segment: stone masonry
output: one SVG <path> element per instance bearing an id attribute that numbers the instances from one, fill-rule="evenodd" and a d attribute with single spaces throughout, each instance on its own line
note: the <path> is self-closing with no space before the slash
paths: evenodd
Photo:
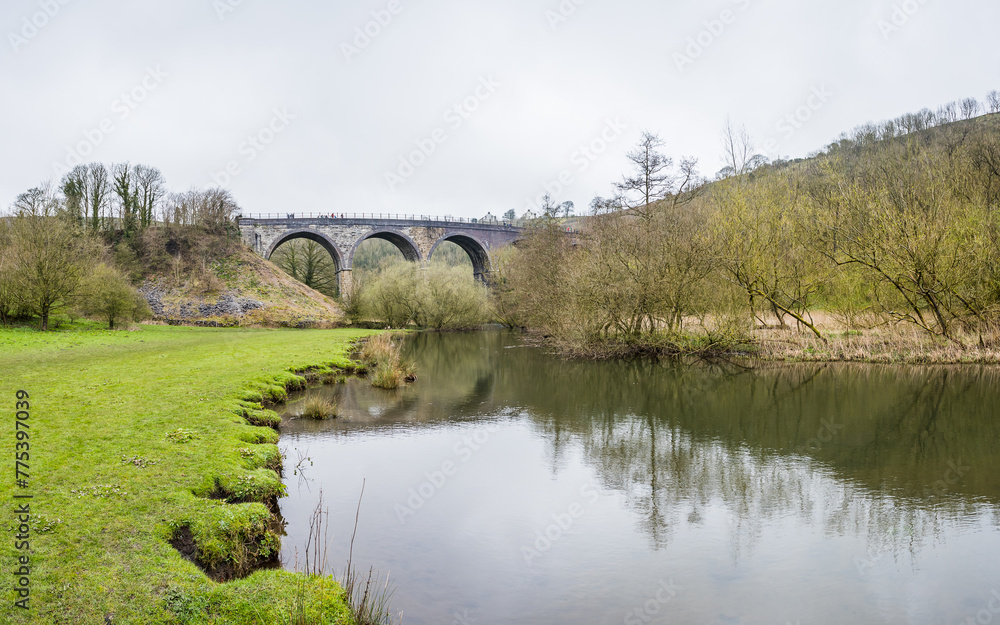
<path id="1" fill-rule="evenodd" d="M 332 218 L 239 219 L 242 240 L 258 254 L 267 259 L 283 243 L 296 238 L 305 238 L 321 244 L 332 256 L 340 277 L 341 292 L 350 292 L 354 253 L 362 242 L 371 238 L 380 238 L 393 243 L 408 260 L 426 265 L 437 246 L 446 241 L 456 243 L 469 254 L 476 276 L 485 281 L 492 265 L 490 255 L 492 251 L 512 243 L 521 236 L 522 228 L 495 222 L 471 223 L 444 221 L 422 221 L 395 219 L 361 219 Z"/>

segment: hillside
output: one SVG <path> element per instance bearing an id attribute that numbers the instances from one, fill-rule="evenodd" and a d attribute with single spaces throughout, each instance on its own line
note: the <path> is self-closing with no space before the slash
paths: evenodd
<path id="1" fill-rule="evenodd" d="M 637 354 L 754 353 L 767 357 L 896 362 L 997 362 L 1000 343 L 1000 230 L 996 229 L 1000 199 L 1000 114 L 942 123 L 928 112 L 859 128 L 811 158 L 796 162 L 769 162 L 755 155 L 748 136 L 743 135 L 727 174 L 688 193 L 622 211 L 619 199 L 595 201 L 600 212 L 581 221 L 583 250 L 564 235 L 565 225 L 553 220 L 528 235 L 503 273 L 505 290 L 497 295 L 507 316 L 567 353 L 600 357 Z M 655 150 L 663 143 L 648 133 L 630 158 L 635 166 L 616 190 L 631 193 L 632 202 L 673 172 L 660 167 L 670 159 Z"/>
<path id="2" fill-rule="evenodd" d="M 233 245 L 225 252 L 187 269 L 143 270 L 144 281 L 140 289 L 147 299 L 155 319 L 169 323 L 217 326 L 326 327 L 340 325 L 343 315 L 334 300 L 310 288 L 288 275 L 272 263 L 261 258 L 243 245 Z"/>

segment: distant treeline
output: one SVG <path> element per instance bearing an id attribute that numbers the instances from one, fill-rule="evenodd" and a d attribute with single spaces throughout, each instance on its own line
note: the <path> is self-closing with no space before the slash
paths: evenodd
<path id="1" fill-rule="evenodd" d="M 985 104 L 980 102 L 975 98 L 967 98 L 940 106 L 936 111 L 926 108 L 914 113 L 908 113 L 894 119 L 878 123 L 868 123 L 858 127 L 850 134 L 846 133 L 841 136 L 838 141 L 827 148 L 828 153 L 836 150 L 855 147 L 859 144 L 869 145 L 875 142 L 891 139 L 931 129 L 936 127 L 961 121 L 973 119 L 983 114 L 1000 114 L 1000 91 L 994 90 L 988 93 Z"/>
<path id="2" fill-rule="evenodd" d="M 19 196 L 14 207 L 17 212 L 29 211 L 64 217 L 92 232 L 116 232 L 128 235 L 149 227 L 157 222 L 179 225 L 199 225 L 215 229 L 224 227 L 238 211 L 238 206 L 228 191 L 219 188 L 181 192 L 169 192 L 162 174 L 157 168 L 146 165 L 133 165 L 127 162 L 113 164 L 93 163 L 76 166 L 57 184 L 42 184 Z"/>

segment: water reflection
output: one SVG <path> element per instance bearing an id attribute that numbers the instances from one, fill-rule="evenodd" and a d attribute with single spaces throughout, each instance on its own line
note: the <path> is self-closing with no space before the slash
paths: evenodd
<path id="1" fill-rule="evenodd" d="M 346 458 L 364 446 L 389 446 L 410 459 L 382 459 L 395 465 L 399 483 L 378 503 L 373 529 L 399 534 L 391 512 L 401 493 L 418 482 L 425 467 L 437 467 L 448 454 L 437 440 L 497 418 L 511 441 L 497 444 L 495 459 L 476 458 L 479 484 L 496 479 L 517 483 L 503 503 L 506 525 L 477 517 L 477 527 L 494 526 L 483 552 L 500 579 L 516 585 L 528 579 L 518 610 L 503 602 L 479 615 L 479 622 L 621 622 L 646 582 L 669 562 L 675 575 L 688 577 L 687 589 L 671 601 L 670 618 L 659 622 L 781 622 L 779 606 L 817 622 L 907 622 L 963 621 L 988 594 L 984 579 L 1000 579 L 997 563 L 1000 481 L 996 468 L 1000 421 L 994 417 L 1000 394 L 1000 369 L 987 367 L 904 367 L 840 365 L 770 365 L 749 369 L 733 364 L 706 365 L 565 362 L 523 345 L 518 337 L 499 332 L 462 335 L 417 335 L 408 347 L 419 364 L 419 383 L 389 394 L 356 381 L 325 391 L 338 399 L 343 417 L 333 422 L 290 421 L 283 430 L 283 443 L 338 441 L 328 453 Z M 584 528 L 570 528 L 583 551 L 616 547 L 603 566 L 617 581 L 599 584 L 594 596 L 553 607 L 552 588 L 584 583 L 573 572 L 578 556 L 546 556 L 547 576 L 537 577 L 516 561 L 537 522 L 516 537 L 511 529 L 542 506 L 529 495 L 545 481 L 567 484 L 555 490 L 565 511 L 584 473 L 591 475 L 604 494 Z M 438 523 L 457 523 L 485 497 L 500 498 L 503 485 L 486 492 L 474 484 L 447 486 L 456 499 Z M 411 587 L 451 579 L 443 570 L 435 578 L 396 579 L 415 611 L 414 622 L 440 622 L 441 612 Z M 397 536 L 378 537 L 385 560 L 427 557 L 426 548 Z M 492 592 L 493 581 L 480 589 L 455 579 L 453 606 L 478 592 Z M 283 507 L 291 524 L 310 497 L 293 494 Z M 762 591 L 771 576 L 789 587 Z M 646 546 L 636 546 L 622 526 L 623 521 Z M 423 541 L 439 528 L 408 538 Z M 935 587 L 939 595 L 916 592 Z"/>

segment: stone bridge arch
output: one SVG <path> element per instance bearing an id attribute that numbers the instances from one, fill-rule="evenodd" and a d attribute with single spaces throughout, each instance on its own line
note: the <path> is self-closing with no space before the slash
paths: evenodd
<path id="1" fill-rule="evenodd" d="M 366 241 L 373 239 L 380 239 L 388 242 L 396 247 L 407 261 L 420 263 L 423 259 L 418 244 L 411 238 L 407 235 L 394 229 L 383 228 L 385 229 L 378 229 L 358 239 L 351 250 L 348 268 L 353 269 L 355 255 L 359 247 Z"/>
<path id="2" fill-rule="evenodd" d="M 342 272 L 345 267 L 345 260 L 343 255 L 336 244 L 332 239 L 321 232 L 310 229 L 299 229 L 286 232 L 272 242 L 264 255 L 265 259 L 270 260 L 275 251 L 284 244 L 297 239 L 305 239 L 316 242 L 324 248 L 330 255 L 338 273 Z"/>
<path id="3" fill-rule="evenodd" d="M 432 259 L 434 253 L 441 244 L 448 242 L 456 244 L 468 255 L 471 261 L 476 279 L 485 282 L 491 269 L 492 265 L 486 244 L 470 233 L 458 233 L 450 232 L 440 237 L 433 245 L 428 255 L 428 262 Z"/>

